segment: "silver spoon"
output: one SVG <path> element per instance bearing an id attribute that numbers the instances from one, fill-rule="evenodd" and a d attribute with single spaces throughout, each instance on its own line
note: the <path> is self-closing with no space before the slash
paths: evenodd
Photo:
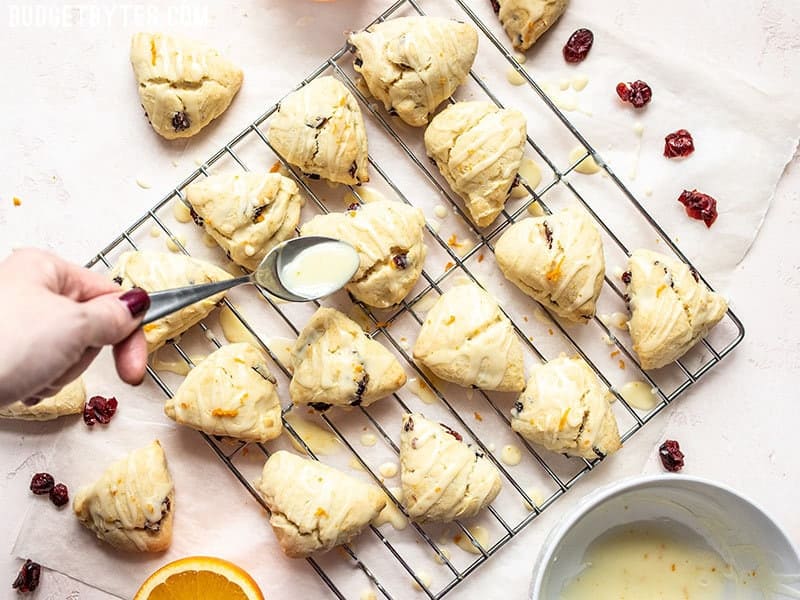
<path id="1" fill-rule="evenodd" d="M 244 276 L 213 283 L 188 286 L 150 293 L 150 306 L 142 324 L 147 324 L 204 299 L 237 286 L 251 283 L 279 298 L 293 302 L 306 302 L 327 296 L 339 290 L 352 278 L 359 266 L 359 257 L 355 249 L 347 243 L 331 238 L 319 236 L 309 236 L 291 239 L 275 246 L 265 257 L 254 272 Z M 316 271 L 311 278 L 307 277 L 309 271 Z"/>

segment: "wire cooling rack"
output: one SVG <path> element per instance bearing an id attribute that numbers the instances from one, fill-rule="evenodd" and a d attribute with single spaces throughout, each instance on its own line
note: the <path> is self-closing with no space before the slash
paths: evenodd
<path id="1" fill-rule="evenodd" d="M 428 219 L 425 235 L 429 253 L 419 284 L 399 306 L 386 310 L 370 309 L 343 294 L 327 302 L 359 319 L 369 335 L 393 351 L 413 377 L 405 389 L 367 408 L 308 415 L 338 439 L 342 452 L 324 458 L 340 467 L 361 470 L 385 491 L 401 513 L 397 490 L 388 484 L 395 474 L 377 466 L 380 461 L 397 460 L 400 415 L 415 410 L 452 425 L 492 460 L 504 478 L 503 490 L 494 503 L 472 522 L 437 525 L 408 523 L 404 529 L 376 525 L 342 550 L 306 560 L 336 598 L 354 598 L 367 584 L 387 599 L 411 596 L 411 583 L 428 599 L 443 598 L 601 462 L 565 457 L 535 448 L 510 429 L 509 410 L 515 398 L 508 394 L 460 389 L 430 376 L 415 364 L 409 350 L 427 310 L 440 293 L 463 277 L 480 283 L 499 299 L 525 348 L 527 363 L 546 360 L 564 352 L 583 357 L 618 400 L 613 404 L 623 443 L 721 361 L 744 337 L 744 327 L 731 310 L 707 338 L 674 365 L 652 372 L 641 371 L 624 332 L 616 333 L 612 319 L 598 317 L 585 326 L 565 326 L 497 276 L 492 250 L 498 235 L 536 206 L 548 214 L 564 195 L 587 210 L 602 231 L 608 264 L 623 264 L 630 248 L 645 244 L 689 262 L 609 166 L 498 39 L 496 22 L 484 21 L 462 0 L 398 0 L 374 21 L 426 12 L 473 22 L 481 35 L 481 51 L 469 81 L 455 95 L 469 99 L 483 97 L 503 106 L 478 69 L 514 68 L 529 85 L 514 92 L 514 107 L 534 111 L 528 127 L 549 117 L 560 136 L 586 150 L 562 168 L 535 133 L 528 136 L 526 152 L 545 166 L 543 184 L 519 180 L 530 196 L 511 202 L 493 226 L 476 232 L 457 199 L 425 157 L 420 131 L 405 126 L 364 94 L 352 66 L 352 49 L 346 44 L 299 84 L 297 90 L 320 76 L 331 75 L 343 82 L 358 99 L 367 122 L 372 180 L 368 187 L 410 204 L 432 208 L 431 200 L 447 205 L 434 207 L 442 221 Z M 292 176 L 309 199 L 302 218 L 329 211 L 336 195 L 345 205 L 366 195 L 365 188 L 328 187 L 297 172 L 273 150 L 265 133 L 276 103 L 198 168 L 89 262 L 87 266 L 107 270 L 122 251 L 153 245 L 162 234 L 173 249 L 225 265 L 224 252 L 199 242 L 203 232 L 192 225 L 172 221 L 170 208 L 174 202 L 186 203 L 184 189 L 192 182 L 219 171 L 267 169 L 276 161 Z M 232 292 L 223 303 L 272 358 L 281 391 L 288 389 L 289 365 L 273 334 L 295 337 L 317 306 L 285 304 L 254 288 Z M 267 509 L 251 482 L 258 474 L 266 456 L 286 442 L 285 436 L 264 446 L 202 436 L 252 496 Z M 191 369 L 197 359 L 192 348 L 222 345 L 214 315 L 168 345 Z M 627 403 L 618 392 L 621 381 L 640 378 L 653 388 L 659 403 L 643 411 Z M 585 176 L 572 177 L 577 165 L 591 157 L 602 168 L 605 191 L 583 191 Z M 606 276 L 600 305 L 609 311 L 624 311 L 624 295 L 618 276 Z M 316 458 L 310 438 L 284 419 L 285 427 L 295 447 Z M 151 366 L 147 372 L 168 397 L 181 380 Z M 505 458 L 498 446 L 522 448 L 518 464 Z M 613 226 L 623 208 L 627 213 L 623 226 Z M 623 231 L 641 234 L 633 241 L 624 241 Z"/>

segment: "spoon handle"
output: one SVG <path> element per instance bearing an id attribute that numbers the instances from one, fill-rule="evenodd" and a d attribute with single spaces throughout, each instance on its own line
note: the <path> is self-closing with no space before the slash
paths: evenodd
<path id="1" fill-rule="evenodd" d="M 141 324 L 145 325 L 199 301 L 242 284 L 251 282 L 251 275 L 240 277 L 213 283 L 189 286 L 150 293 L 150 306 Z"/>

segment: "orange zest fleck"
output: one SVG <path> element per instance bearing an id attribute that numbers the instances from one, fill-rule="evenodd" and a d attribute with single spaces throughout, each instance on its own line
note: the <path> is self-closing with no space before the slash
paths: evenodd
<path id="1" fill-rule="evenodd" d="M 322 507 L 318 507 L 314 514 L 315 514 L 316 517 L 327 517 L 329 516 L 327 512 Z"/>
<path id="2" fill-rule="evenodd" d="M 559 422 L 559 431 L 563 431 L 563 430 L 566 425 L 568 416 L 571 410 L 572 409 L 568 407 L 563 413 Z"/>
<path id="3" fill-rule="evenodd" d="M 618 362 L 618 365 L 619 369 L 623 370 L 626 368 L 625 363 L 621 358 Z"/>
<path id="4" fill-rule="evenodd" d="M 479 263 L 483 262 L 484 258 L 484 254 L 482 252 L 480 255 L 479 253 L 477 260 Z"/>
<path id="5" fill-rule="evenodd" d="M 150 331 L 156 328 L 159 325 L 156 323 L 150 323 L 143 326 L 143 331 L 146 332 Z"/>
<path id="6" fill-rule="evenodd" d="M 256 217 L 255 222 L 258 223 L 263 222 L 265 217 L 264 216 L 263 214 L 260 214 Z"/>
<path id="7" fill-rule="evenodd" d="M 610 357 L 613 358 L 619 355 L 620 353 L 620 351 L 619 350 L 615 350 L 610 353 Z"/>
<path id="8" fill-rule="evenodd" d="M 454 315 L 450 315 L 446 322 L 445 320 L 445 325 L 449 325 L 453 323 L 456 320 Z"/>
<path id="9" fill-rule="evenodd" d="M 473 413 L 474 417 L 477 421 L 483 421 L 483 419 L 482 415 L 478 412 L 477 411 Z"/>
<path id="10" fill-rule="evenodd" d="M 671 571 L 674 572 L 676 571 L 676 565 L 677 564 L 673 563 L 671 565 Z"/>
<path id="11" fill-rule="evenodd" d="M 234 409 L 228 410 L 220 408 L 216 408 L 212 410 L 212 416 L 217 417 L 236 417 L 238 414 L 238 410 Z"/>
<path id="12" fill-rule="evenodd" d="M 155 42 L 153 38 L 152 37 L 150 41 L 151 59 L 151 63 L 154 67 L 156 65 L 157 57 L 157 51 Z"/>
<path id="13" fill-rule="evenodd" d="M 281 163 L 277 160 L 271 167 L 269 172 L 271 173 L 275 173 L 279 171 L 281 167 Z"/>
<path id="14" fill-rule="evenodd" d="M 445 264 L 445 271 L 449 270 L 455 266 L 453 262 L 449 261 Z"/>
<path id="15" fill-rule="evenodd" d="M 450 247 L 456 248 L 460 246 L 460 244 L 457 238 L 456 234 L 450 234 L 452 235 L 448 238 L 447 243 Z"/>
<path id="16" fill-rule="evenodd" d="M 660 297 L 661 293 L 665 290 L 667 286 L 664 283 L 657 288 L 656 295 L 656 297 Z"/>
<path id="17" fill-rule="evenodd" d="M 549 281 L 556 281 L 561 278 L 562 274 L 561 268 L 564 260 L 563 256 L 556 265 L 550 270 L 546 274 L 546 279 Z"/>
<path id="18" fill-rule="evenodd" d="M 359 364 L 355 365 L 354 370 L 356 373 L 360 373 L 364 371 L 363 366 L 364 365 Z"/>
<path id="19" fill-rule="evenodd" d="M 13 205 L 16 206 L 21 206 L 22 202 L 20 198 L 15 196 L 13 198 Z"/>

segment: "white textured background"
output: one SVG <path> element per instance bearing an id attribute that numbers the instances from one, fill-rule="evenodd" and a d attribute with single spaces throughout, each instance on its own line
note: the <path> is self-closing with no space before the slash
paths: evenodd
<path id="1" fill-rule="evenodd" d="M 47 26 L 15 25 L 14 19 L 28 3 L 0 2 L 0 59 L 4 84 L 0 99 L 0 256 L 19 244 L 45 245 L 80 263 L 153 204 L 168 189 L 195 167 L 194 158 L 206 158 L 341 43 L 341 32 L 366 21 L 389 1 L 341 0 L 333 4 L 316 4 L 307 0 L 202 1 L 182 6 L 198 12 L 186 22 L 170 17 L 173 2 L 132 2 L 97 11 L 98 22 L 72 26 L 59 21 L 73 13 L 65 3 L 38 3 L 55 9 Z M 623 457 L 653 457 L 646 468 L 656 468 L 653 444 L 665 436 L 679 438 L 687 456 L 686 472 L 727 482 L 754 499 L 785 526 L 795 543 L 800 542 L 796 452 L 797 374 L 800 370 L 800 256 L 794 244 L 800 222 L 798 195 L 800 172 L 796 158 L 788 167 L 758 239 L 726 287 L 734 308 L 749 330 L 746 340 L 729 361 L 626 444 Z M 800 3 L 792 0 L 738 0 L 722 4 L 713 0 L 677 0 L 667 3 L 639 0 L 609 0 L 595 5 L 621 29 L 649 37 L 668 54 L 678 50 L 700 61 L 729 68 L 765 90 L 795 95 L 800 73 Z M 195 140 L 170 144 L 155 137 L 142 118 L 128 61 L 129 33 L 143 29 L 182 31 L 213 43 L 244 67 L 247 82 L 230 111 Z M 29 427 L 24 436 L 8 427 L 0 429 L 0 503 L 4 516 L 0 524 L 0 541 L 9 551 L 30 499 L 26 491 L 31 467 L 41 460 L 42 439 Z M 534 556 L 546 530 L 582 492 L 575 490 L 539 520 L 454 594 L 459 598 L 488 598 L 499 580 L 506 584 L 504 598 L 524 598 L 530 571 L 520 569 L 520 556 Z M 75 600 L 108 597 L 48 572 L 36 598 Z M 11 583 L 19 562 L 10 556 L 0 559 L 0 590 Z M 612 469 L 601 469 L 578 487 L 584 492 L 613 476 Z M 291 590 L 273 591 L 272 598 L 292 598 Z M 153 185 L 149 191 L 136 186 L 137 177 Z M 24 206 L 13 208 L 11 196 L 20 196 Z M 291 70 L 286 65 L 286 54 L 293 53 Z"/>

